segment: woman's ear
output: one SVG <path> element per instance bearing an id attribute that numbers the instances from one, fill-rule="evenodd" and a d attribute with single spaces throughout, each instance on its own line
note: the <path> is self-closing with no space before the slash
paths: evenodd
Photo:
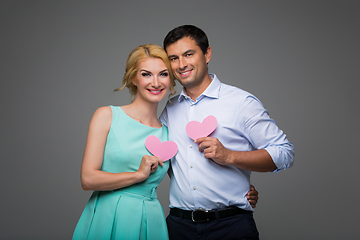
<path id="1" fill-rule="evenodd" d="M 132 81 L 133 85 L 136 86 L 137 86 L 136 83 L 136 76 L 134 76 L 131 81 Z"/>

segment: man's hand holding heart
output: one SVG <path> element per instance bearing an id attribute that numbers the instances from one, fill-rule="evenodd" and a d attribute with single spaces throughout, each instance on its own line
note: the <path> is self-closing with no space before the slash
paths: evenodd
<path id="1" fill-rule="evenodd" d="M 195 143 L 199 144 L 199 151 L 204 153 L 204 158 L 211 159 L 217 163 L 221 165 L 230 164 L 228 162 L 231 151 L 225 148 L 221 142 L 217 138 L 211 137 L 207 137 L 214 132 L 217 126 L 217 120 L 214 116 L 210 116 L 206 117 L 202 122 L 194 121 L 190 121 L 186 127 L 186 131 L 189 137 L 193 139 Z"/>
<path id="2" fill-rule="evenodd" d="M 194 142 L 198 144 L 199 151 L 203 152 L 205 158 L 210 159 L 221 165 L 226 165 L 230 163 L 230 157 L 231 151 L 225 148 L 221 142 L 216 138 L 212 137 L 203 137 L 196 139 Z"/>

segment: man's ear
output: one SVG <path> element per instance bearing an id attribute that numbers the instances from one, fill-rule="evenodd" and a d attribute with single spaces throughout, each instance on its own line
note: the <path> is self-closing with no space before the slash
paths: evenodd
<path id="1" fill-rule="evenodd" d="M 207 49 L 206 53 L 205 54 L 206 63 L 210 63 L 209 62 L 211 58 L 212 51 L 210 45 Z"/>

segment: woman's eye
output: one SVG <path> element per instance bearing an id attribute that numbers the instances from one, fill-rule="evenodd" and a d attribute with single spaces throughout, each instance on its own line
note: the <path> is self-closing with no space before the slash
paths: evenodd
<path id="1" fill-rule="evenodd" d="M 161 73 L 160 76 L 166 77 L 170 74 L 166 72 L 165 73 Z"/>
<path id="2" fill-rule="evenodd" d="M 140 74 L 144 77 L 151 76 L 149 75 L 151 74 L 147 73 L 144 72 Z"/>

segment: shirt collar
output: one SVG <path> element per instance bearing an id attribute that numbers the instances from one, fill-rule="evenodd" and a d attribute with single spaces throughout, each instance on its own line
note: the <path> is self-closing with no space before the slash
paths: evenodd
<path id="1" fill-rule="evenodd" d="M 204 97 L 214 98 L 218 98 L 221 85 L 221 83 L 215 74 L 210 73 L 209 75 L 212 80 L 210 84 L 205 90 L 197 99 L 197 100 L 201 100 Z M 183 88 L 179 96 L 178 101 L 180 102 L 184 99 L 189 97 L 186 92 L 184 88 Z"/>

